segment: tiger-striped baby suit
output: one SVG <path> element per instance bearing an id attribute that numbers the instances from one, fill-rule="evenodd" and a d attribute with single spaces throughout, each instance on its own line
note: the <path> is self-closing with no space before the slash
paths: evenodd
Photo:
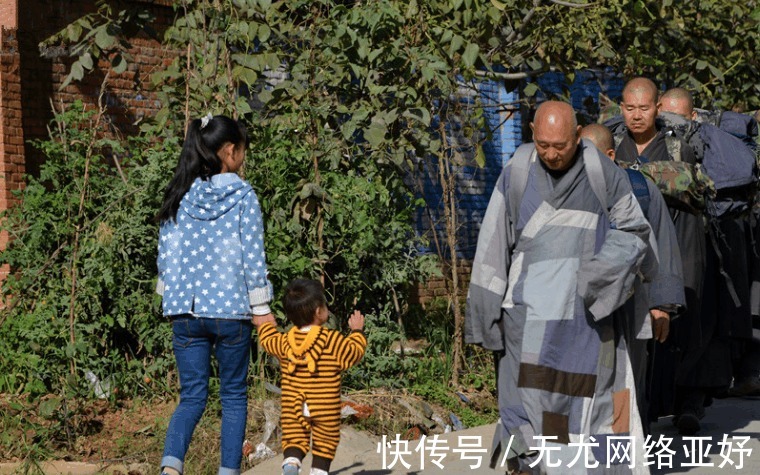
<path id="1" fill-rule="evenodd" d="M 271 323 L 264 323 L 258 329 L 259 341 L 264 350 L 279 359 L 282 372 L 282 414 L 281 418 L 283 445 L 283 450 L 292 447 L 302 450 L 304 454 L 308 452 L 310 435 L 312 436 L 313 454 L 332 460 L 339 442 L 341 404 L 340 399 L 341 373 L 358 362 L 364 354 L 368 342 L 362 332 L 353 332 L 346 338 L 339 332 L 314 325 L 300 329 L 294 326 L 288 333 L 282 333 Z M 304 415 L 304 407 L 309 411 Z"/>

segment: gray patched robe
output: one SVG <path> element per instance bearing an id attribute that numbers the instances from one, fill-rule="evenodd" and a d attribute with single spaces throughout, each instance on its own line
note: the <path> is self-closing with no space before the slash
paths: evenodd
<path id="1" fill-rule="evenodd" d="M 648 427 L 648 405 L 647 401 L 648 387 L 647 376 L 650 360 L 647 345 L 654 335 L 649 310 L 655 308 L 668 312 L 675 318 L 680 311 L 685 308 L 686 303 L 683 280 L 683 268 L 675 228 L 664 200 L 659 190 L 654 183 L 646 179 L 649 203 L 645 216 L 650 224 L 652 231 L 652 236 L 656 238 L 658 253 L 658 271 L 651 282 L 644 283 L 637 279 L 634 286 L 634 298 L 627 303 L 626 312 L 617 312 L 615 316 L 618 331 L 624 336 L 632 367 L 636 386 L 638 407 L 644 425 Z"/>
<path id="2" fill-rule="evenodd" d="M 610 315 L 630 297 L 636 273 L 641 270 L 648 281 L 656 272 L 656 265 L 640 269 L 645 253 L 654 251 L 648 245 L 650 228 L 636 201 L 625 173 L 606 158 L 597 156 L 602 166 L 609 208 L 606 214 L 591 187 L 584 163 L 584 153 L 599 153 L 583 144 L 578 149 L 576 162 L 560 179 L 553 179 L 533 154 L 525 190 L 520 202 L 518 216 L 510 216 L 509 194 L 511 163 L 506 166 L 496 184 L 480 231 L 469 291 L 465 335 L 466 341 L 504 353 L 499 363 L 498 385 L 501 422 L 496 434 L 504 449 L 511 438 L 508 457 L 523 456 L 526 462 L 536 458 L 534 447 L 541 445 L 537 435 L 557 438 L 545 445 L 559 449 L 551 453 L 551 462 L 561 461 L 560 466 L 550 467 L 545 456 L 538 466 L 548 473 L 631 473 L 629 465 L 613 463 L 608 469 L 608 442 L 618 437 L 636 437 L 638 446 L 643 442 L 631 372 L 626 350 L 619 347 Z M 589 443 L 591 435 L 597 443 L 570 468 L 568 464 L 577 456 L 579 448 L 568 444 Z M 634 471 L 646 473 L 639 446 Z M 599 462 L 597 469 L 585 469 Z"/>

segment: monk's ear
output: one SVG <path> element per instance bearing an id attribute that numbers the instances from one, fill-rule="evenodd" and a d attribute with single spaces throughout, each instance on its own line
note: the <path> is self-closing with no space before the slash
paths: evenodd
<path id="1" fill-rule="evenodd" d="M 530 121 L 529 126 L 532 132 L 534 131 L 534 124 L 535 123 L 531 122 Z"/>
<path id="2" fill-rule="evenodd" d="M 579 144 L 581 144 L 580 143 L 582 136 L 581 137 L 582 126 L 578 125 L 576 129 L 576 143 Z"/>

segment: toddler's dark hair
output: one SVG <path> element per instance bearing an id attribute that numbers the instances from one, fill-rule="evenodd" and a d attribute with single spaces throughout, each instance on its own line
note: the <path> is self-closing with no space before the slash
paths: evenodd
<path id="1" fill-rule="evenodd" d="M 313 322 L 314 315 L 317 309 L 326 305 L 326 300 L 323 287 L 320 282 L 314 280 L 298 278 L 290 282 L 287 286 L 284 293 L 283 302 L 284 309 L 287 317 L 292 323 L 298 327 L 306 326 Z"/>

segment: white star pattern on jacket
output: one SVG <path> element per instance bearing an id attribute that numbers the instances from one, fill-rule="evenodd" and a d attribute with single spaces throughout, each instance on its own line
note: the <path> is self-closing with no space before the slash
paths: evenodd
<path id="1" fill-rule="evenodd" d="M 176 315 L 188 313 L 203 317 L 247 319 L 251 312 L 251 306 L 265 304 L 272 300 L 272 289 L 267 279 L 263 241 L 263 222 L 257 198 L 251 186 L 235 175 L 227 173 L 213 176 L 210 181 L 196 180 L 183 198 L 175 220 L 161 223 L 158 251 L 159 284 L 156 291 L 163 292 L 163 315 Z"/>

